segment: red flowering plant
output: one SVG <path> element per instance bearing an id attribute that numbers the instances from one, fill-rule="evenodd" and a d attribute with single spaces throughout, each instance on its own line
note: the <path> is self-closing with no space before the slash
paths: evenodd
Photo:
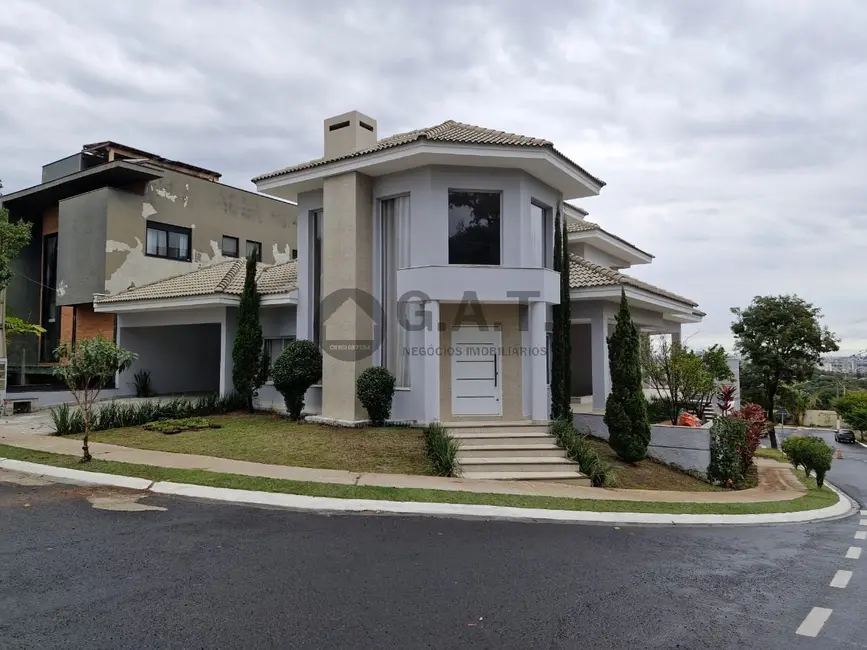
<path id="1" fill-rule="evenodd" d="M 758 447 L 761 436 L 768 424 L 765 410 L 760 405 L 753 403 L 745 403 L 740 410 L 733 413 L 734 418 L 748 422 L 747 441 L 745 446 L 741 447 L 740 452 L 742 469 L 745 473 L 752 464 L 755 452 Z"/>
<path id="2" fill-rule="evenodd" d="M 723 416 L 728 415 L 732 409 L 737 390 L 736 386 L 730 385 L 721 385 L 718 390 L 718 394 L 717 405 Z"/>

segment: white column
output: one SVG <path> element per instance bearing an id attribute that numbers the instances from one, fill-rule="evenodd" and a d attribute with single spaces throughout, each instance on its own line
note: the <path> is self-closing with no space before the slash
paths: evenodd
<path id="1" fill-rule="evenodd" d="M 529 344 L 527 352 L 530 356 L 531 408 L 531 416 L 533 420 L 548 421 L 550 413 L 550 402 L 547 378 L 547 355 L 540 352 L 547 347 L 546 329 L 547 315 L 547 302 L 536 301 L 530 303 L 529 332 Z"/>
<path id="2" fill-rule="evenodd" d="M 224 308 L 222 318 L 220 323 L 221 331 L 220 354 L 220 375 L 219 390 L 221 395 L 226 395 L 232 392 L 234 388 L 232 377 L 233 366 L 232 353 L 236 331 L 236 323 L 237 313 L 235 309 Z"/>
<path id="3" fill-rule="evenodd" d="M 675 329 L 670 332 L 671 340 L 671 344 L 673 345 L 677 344 L 681 344 L 681 328 L 679 324 Z"/>
<path id="4" fill-rule="evenodd" d="M 591 349 L 592 369 L 593 409 L 604 409 L 606 400 L 611 388 L 611 384 L 609 368 L 607 339 L 608 333 L 608 323 L 607 314 L 604 309 L 600 309 L 591 316 Z"/>
<path id="5" fill-rule="evenodd" d="M 431 422 L 440 419 L 440 364 L 449 358 L 444 355 L 435 354 L 423 356 L 423 362 L 424 412 L 423 417 L 426 422 Z M 426 313 L 425 318 L 426 326 L 424 331 L 423 341 L 425 350 L 440 348 L 440 334 L 439 330 L 440 316 L 439 301 L 427 301 L 424 306 Z"/>

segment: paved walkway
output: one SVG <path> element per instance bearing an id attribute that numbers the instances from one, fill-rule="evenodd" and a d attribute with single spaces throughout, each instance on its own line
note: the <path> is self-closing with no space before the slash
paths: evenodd
<path id="1" fill-rule="evenodd" d="M 759 470 L 759 487 L 737 492 L 688 492 L 597 488 L 542 481 L 491 481 L 410 475 L 366 473 L 265 464 L 205 456 L 138 449 L 102 443 L 90 443 L 93 458 L 169 468 L 200 470 L 297 481 L 404 488 L 610 500 L 711 503 L 762 502 L 791 500 L 804 494 L 805 488 L 786 465 L 767 459 L 756 459 Z M 68 455 L 81 455 L 80 440 L 49 435 L 51 428 L 40 414 L 0 419 L 0 443 L 36 450 Z"/>

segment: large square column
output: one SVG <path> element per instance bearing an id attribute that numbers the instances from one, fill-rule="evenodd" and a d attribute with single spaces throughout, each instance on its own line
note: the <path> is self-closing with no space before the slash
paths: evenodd
<path id="1" fill-rule="evenodd" d="M 529 332 L 529 345 L 526 353 L 530 355 L 530 380 L 531 384 L 530 413 L 532 420 L 549 421 L 550 407 L 550 394 L 548 380 L 547 320 L 548 304 L 540 301 L 530 303 Z"/>
<path id="2" fill-rule="evenodd" d="M 601 410 L 605 408 L 606 401 L 611 389 L 611 381 L 610 377 L 607 340 L 609 328 L 608 323 L 608 315 L 605 309 L 600 309 L 591 316 L 591 352 L 592 370 L 593 404 L 594 410 Z"/>
<path id="3" fill-rule="evenodd" d="M 374 315 L 379 308 L 373 301 L 373 204 L 371 179 L 363 174 L 353 172 L 325 179 L 323 192 L 322 317 L 324 330 L 322 339 L 323 373 L 322 417 L 345 423 L 352 423 L 367 419 L 367 414 L 356 398 L 356 381 L 361 372 L 371 365 L 372 346 L 374 337 Z M 357 346 L 354 351 L 345 346 Z"/>

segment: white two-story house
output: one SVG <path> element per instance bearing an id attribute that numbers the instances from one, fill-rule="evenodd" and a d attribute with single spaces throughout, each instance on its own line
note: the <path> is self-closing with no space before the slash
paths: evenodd
<path id="1" fill-rule="evenodd" d="M 298 283 L 297 336 L 321 343 L 324 359 L 322 384 L 309 394 L 308 405 L 326 420 L 350 424 L 367 419 L 355 396 L 356 377 L 372 363 L 388 367 L 398 380 L 392 418 L 419 422 L 477 420 L 512 422 L 549 420 L 548 332 L 552 306 L 559 302 L 559 274 L 552 270 L 554 213 L 560 208 L 570 225 L 569 246 L 575 257 L 570 273 L 575 289 L 573 365 L 576 396 L 593 395 L 603 401 L 608 389 L 606 337 L 623 285 L 648 325 L 669 332 L 698 315 L 692 302 L 625 277 L 616 270 L 652 260 L 648 254 L 582 220 L 586 213 L 563 202 L 597 195 L 605 184 L 557 150 L 551 142 L 449 121 L 436 126 L 378 139 L 376 120 L 353 111 L 324 121 L 324 156 L 254 178 L 258 191 L 298 202 Z"/>

